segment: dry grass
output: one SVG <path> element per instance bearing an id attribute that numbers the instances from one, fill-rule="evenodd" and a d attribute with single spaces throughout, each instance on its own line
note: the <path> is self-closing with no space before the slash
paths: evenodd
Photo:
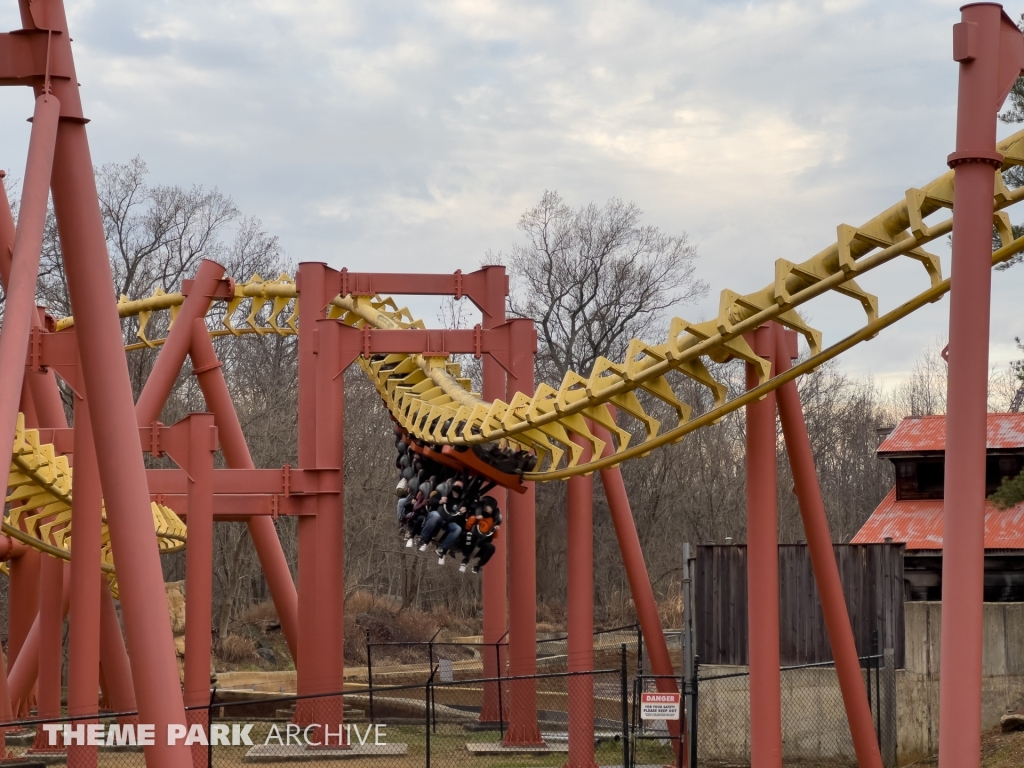
<path id="1" fill-rule="evenodd" d="M 235 617 L 237 621 L 244 624 L 254 624 L 262 627 L 275 625 L 279 624 L 279 618 L 275 607 L 271 599 L 248 606 Z"/>
<path id="2" fill-rule="evenodd" d="M 997 726 L 982 734 L 981 763 L 981 768 L 1020 768 L 1024 763 L 1024 732 L 1001 733 L 1001 727 Z M 937 755 L 907 764 L 904 768 L 924 768 L 938 765 Z"/>
<path id="3" fill-rule="evenodd" d="M 256 643 L 252 638 L 229 633 L 220 642 L 216 653 L 222 661 L 232 664 L 250 662 L 258 660 L 256 652 Z"/>
<path id="4" fill-rule="evenodd" d="M 345 611 L 356 615 L 377 610 L 382 610 L 392 613 L 398 613 L 401 607 L 401 601 L 397 598 L 384 595 L 378 595 L 366 590 L 357 590 L 345 596 Z"/>

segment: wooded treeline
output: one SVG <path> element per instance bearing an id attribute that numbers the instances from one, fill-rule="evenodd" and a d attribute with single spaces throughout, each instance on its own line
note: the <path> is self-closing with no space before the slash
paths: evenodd
<path id="1" fill-rule="evenodd" d="M 706 292 L 696 248 L 683 235 L 671 236 L 643 224 L 637 207 L 618 200 L 573 209 L 550 191 L 519 221 L 520 239 L 506 254 L 487 254 L 485 261 L 507 263 L 512 280 L 509 314 L 535 318 L 541 336 L 536 379 L 557 385 L 567 369 L 585 373 L 599 355 L 620 360 L 631 337 L 662 341 L 670 318 Z M 229 197 L 219 191 L 150 184 L 144 162 L 137 158 L 126 163 L 103 165 L 96 173 L 117 292 L 134 300 L 159 289 L 175 292 L 205 258 L 217 260 L 237 279 L 294 274 L 294 264 L 257 219 L 244 217 Z M 403 547 L 395 519 L 395 473 L 391 424 L 373 388 L 354 367 L 346 373 L 345 431 L 346 593 L 367 589 L 421 609 L 439 608 L 470 619 L 479 613 L 480 581 Z M 652 581 L 671 622 L 678 606 L 681 544 L 745 540 L 744 414 L 742 410 L 622 468 Z M 875 457 L 881 430 L 895 425 L 902 417 L 944 412 L 945 371 L 940 342 L 921 353 L 909 379 L 887 394 L 875 381 L 852 377 L 830 362 L 798 381 L 834 541 L 848 542 L 893 483 L 890 464 Z M 256 334 L 214 341 L 257 468 L 296 464 L 296 339 Z M 217 523 L 215 547 L 215 626 L 224 635 L 230 617 L 270 597 L 244 524 Z M 537 488 L 537 541 L 541 619 L 558 622 L 564 606 L 566 547 L 564 483 L 548 483 Z M 595 476 L 595 602 L 598 622 L 613 623 L 632 619 L 628 588 L 599 479 Z M 46 235 L 39 297 L 55 316 L 71 315 L 53 218 Z M 793 543 L 803 539 L 788 463 L 780 436 L 779 471 L 780 541 Z M 186 363 L 161 418 L 169 424 L 205 404 Z M 708 390 L 679 375 L 673 382 L 679 397 L 693 407 L 695 416 L 712 406 Z M 1012 369 L 993 373 L 992 408 L 1006 410 L 1019 384 Z M 133 387 L 137 396 L 160 349 L 128 352 Z M 465 303 L 449 302 L 428 324 L 476 323 Z M 276 524 L 293 573 L 296 561 L 296 522 L 283 518 Z M 742 363 L 717 364 L 712 372 L 735 392 L 744 388 Z M 184 578 L 184 554 L 164 558 L 166 580 Z M 153 317 L 146 335 L 160 339 L 169 319 Z M 137 320 L 124 321 L 125 343 L 136 342 Z M 480 371 L 470 357 L 465 369 L 476 378 Z"/>

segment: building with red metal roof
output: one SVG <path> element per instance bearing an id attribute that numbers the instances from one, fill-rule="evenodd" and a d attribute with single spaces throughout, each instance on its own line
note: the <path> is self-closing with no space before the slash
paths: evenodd
<path id="1" fill-rule="evenodd" d="M 892 461 L 895 471 L 895 484 L 850 543 L 857 544 L 892 542 L 906 545 L 905 573 L 907 599 L 939 599 L 941 594 L 941 553 L 943 542 L 945 420 L 944 416 L 905 418 L 879 446 L 878 457 Z M 985 586 L 986 600 L 1024 600 L 1024 504 L 1003 511 L 986 501 L 985 524 L 986 572 Z M 1024 413 L 991 413 L 987 421 L 987 494 L 994 492 L 1005 478 L 1016 476 L 1024 467 Z"/>

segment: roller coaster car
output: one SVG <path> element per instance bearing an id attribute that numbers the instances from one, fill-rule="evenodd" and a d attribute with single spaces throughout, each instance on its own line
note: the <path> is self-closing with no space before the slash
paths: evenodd
<path id="1" fill-rule="evenodd" d="M 441 452 L 445 457 L 460 462 L 467 471 L 481 476 L 497 485 L 521 494 L 526 492 L 527 488 L 524 484 L 520 475 L 502 472 L 480 459 L 473 450 L 467 450 L 459 451 L 451 446 L 443 446 Z"/>
<path id="2" fill-rule="evenodd" d="M 439 451 L 411 437 L 392 419 L 396 433 L 409 447 L 415 453 L 448 467 L 480 476 L 494 484 L 521 494 L 527 491 L 520 474 L 501 471 L 488 463 L 473 450 L 464 448 L 460 450 L 450 446 L 445 446 Z M 525 467 L 526 471 L 532 470 L 533 464 Z"/>
<path id="3" fill-rule="evenodd" d="M 411 438 L 403 437 L 403 439 L 410 447 L 412 451 L 439 464 L 446 466 L 459 471 L 463 471 L 465 467 L 460 461 L 425 445 L 421 445 Z"/>

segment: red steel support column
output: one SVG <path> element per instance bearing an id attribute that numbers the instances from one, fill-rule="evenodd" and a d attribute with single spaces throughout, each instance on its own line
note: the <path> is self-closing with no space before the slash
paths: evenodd
<path id="1" fill-rule="evenodd" d="M 298 352 L 298 463 L 304 470 L 318 467 L 318 430 L 317 369 L 320 344 L 317 321 L 325 317 L 324 308 L 329 300 L 326 285 L 328 270 L 324 264 L 309 262 L 298 265 L 297 284 L 300 301 Z M 299 620 L 297 678 L 297 691 L 300 696 L 322 692 L 326 661 L 321 652 L 318 617 L 324 595 L 318 595 L 318 514 L 298 516 L 298 610 Z M 312 699 L 297 702 L 294 721 L 302 727 L 316 722 Z M 335 439 L 342 440 L 340 433 Z"/>
<path id="2" fill-rule="evenodd" d="M 650 580 L 620 468 L 616 466 L 600 471 L 601 478 L 617 540 L 630 588 L 648 657 L 651 672 L 657 676 L 656 685 L 659 691 L 665 693 L 680 693 L 674 678 L 674 672 Z M 688 752 L 680 743 L 680 721 L 667 721 L 669 731 L 682 766 L 688 766 Z M 613 448 L 611 433 L 595 422 L 593 434 L 605 441 L 606 447 L 603 456 L 611 455 Z"/>
<path id="3" fill-rule="evenodd" d="M 136 418 L 140 427 L 146 427 L 158 419 L 177 378 L 192 343 L 193 323 L 205 317 L 216 289 L 224 273 L 224 267 L 211 260 L 204 259 L 200 263 L 195 275 L 190 292 L 185 298 L 141 392 L 135 407 Z"/>
<path id="4" fill-rule="evenodd" d="M 506 655 L 504 645 L 498 645 L 506 635 L 508 623 L 507 576 L 507 525 L 493 540 L 495 551 L 486 567 L 482 569 L 483 651 L 483 677 L 491 679 L 505 675 Z M 507 280 L 504 267 L 491 266 L 486 268 L 487 272 L 489 306 L 483 309 L 482 328 L 493 328 L 505 322 L 505 298 L 507 294 Z M 483 386 L 482 396 L 489 402 L 506 397 L 506 373 L 497 361 L 489 355 L 484 355 L 482 362 Z M 507 712 L 499 712 L 501 704 L 507 711 L 507 702 L 499 695 L 498 684 L 485 682 L 480 722 L 498 722 L 507 718 Z M 491 492 L 503 513 L 504 519 L 508 518 L 507 500 L 509 495 L 505 489 L 496 486 Z"/>
<path id="5" fill-rule="evenodd" d="M 38 611 L 40 564 L 40 552 L 30 548 L 25 554 L 9 563 L 10 577 L 9 593 L 8 646 L 8 659 L 7 670 L 10 675 L 32 626 Z"/>
<path id="6" fill-rule="evenodd" d="M 16 227 L 10 209 L 10 204 L 3 181 L 6 176 L 6 172 L 0 169 L 0 280 L 6 292 L 9 285 L 13 251 L 16 234 Z"/>
<path id="7" fill-rule="evenodd" d="M 536 675 L 536 500 L 534 484 L 529 483 L 525 494 L 510 494 L 507 526 L 508 542 L 508 557 L 512 571 L 509 580 L 509 677 Z M 540 733 L 537 714 L 536 683 L 534 679 L 510 681 L 509 725 L 504 740 L 505 745 L 544 745 Z M 534 357 L 536 350 L 536 334 L 530 321 L 515 321 L 511 335 L 515 354 L 513 360 L 513 373 L 508 376 L 508 401 L 517 391 L 532 394 L 534 390 Z"/>
<path id="8" fill-rule="evenodd" d="M 62 649 L 64 612 L 62 608 L 62 595 L 65 585 L 65 561 L 45 554 L 41 562 L 41 569 L 37 675 L 38 685 L 37 703 L 38 717 L 58 719 L 61 715 L 61 676 L 63 664 L 63 653 Z M 35 742 L 31 751 L 36 752 L 64 751 L 62 743 L 52 747 L 48 743 L 48 736 L 40 723 L 37 727 Z"/>
<path id="9" fill-rule="evenodd" d="M 594 666 L 593 630 L 594 626 L 593 524 L 593 475 L 571 477 L 567 484 L 567 630 L 568 672 L 593 672 Z M 594 729 L 594 680 L 592 674 L 568 678 L 568 735 L 569 757 L 565 768 L 596 768 Z M 585 442 L 579 463 L 590 462 L 592 455 L 590 443 Z"/>
<path id="10" fill-rule="evenodd" d="M 184 725 L 185 717 L 159 555 L 153 528 L 149 495 L 116 302 L 112 292 L 113 282 L 78 85 L 72 66 L 69 80 L 54 79 L 53 87 L 62 107 L 51 184 L 52 198 L 78 336 L 86 396 L 94 392 L 90 405 L 109 531 L 117 569 L 129 654 L 141 661 L 132 668 L 141 722 L 154 725 L 156 735 L 167 734 L 169 725 Z M 73 57 L 62 0 L 45 0 L 23 9 L 25 22 L 45 23 L 60 34 L 51 35 L 55 54 L 70 65 Z M 148 768 L 191 768 L 190 752 L 184 745 L 168 745 L 165 738 L 157 738 L 154 745 L 144 747 Z"/>
<path id="11" fill-rule="evenodd" d="M 193 369 L 208 409 L 214 416 L 225 461 L 228 467 L 234 469 L 253 469 L 254 465 L 218 359 L 203 318 L 193 320 L 190 351 Z M 291 653 L 294 661 L 298 659 L 298 601 L 296 589 L 272 519 L 254 515 L 247 524 Z"/>
<path id="12" fill-rule="evenodd" d="M 189 434 L 187 495 L 188 503 L 188 545 L 186 549 L 186 588 L 184 702 L 187 707 L 205 707 L 210 703 L 213 569 L 213 453 L 216 448 L 216 433 L 213 414 L 192 412 L 189 417 Z M 207 746 L 197 743 L 191 747 L 193 768 L 208 768 Z M 186 712 L 189 724 L 201 723 L 204 732 L 209 733 L 209 709 L 194 709 Z"/>
<path id="13" fill-rule="evenodd" d="M 70 589 L 68 666 L 68 714 L 72 716 L 99 713 L 98 697 L 100 654 L 101 583 L 97 571 L 102 556 L 101 515 L 102 496 L 87 402 L 76 397 L 74 415 L 74 482 L 72 508 L 74 527 L 72 555 L 70 569 L 71 580 Z M 67 746 L 67 768 L 96 768 L 98 761 L 97 747 L 76 743 Z"/>
<path id="14" fill-rule="evenodd" d="M 746 481 L 747 516 L 748 652 L 750 678 L 751 768 L 782 768 L 781 687 L 780 656 L 776 426 L 776 406 L 774 393 L 770 393 L 764 399 L 746 405 L 747 476 Z M 776 324 L 768 323 L 747 336 L 756 355 L 772 360 L 774 369 Z M 746 382 L 748 390 L 758 385 L 757 369 L 749 362 L 746 366 Z"/>
<path id="15" fill-rule="evenodd" d="M 100 613 L 100 649 L 102 673 L 110 705 L 115 712 L 132 712 L 137 710 L 131 668 L 109 583 L 106 578 L 101 576 Z M 137 716 L 119 718 L 123 722 L 137 722 Z"/>
<path id="16" fill-rule="evenodd" d="M 254 468 L 234 407 L 203 319 L 224 273 L 224 267 L 214 261 L 203 259 L 196 273 L 191 289 L 182 306 L 136 404 L 136 413 L 140 427 L 157 420 L 177 377 L 186 355 L 197 344 L 201 345 L 205 363 L 201 365 L 195 362 L 193 350 L 193 370 L 197 375 L 209 409 L 214 414 L 222 433 L 224 455 L 228 467 L 240 469 Z M 297 658 L 297 595 L 273 520 L 259 515 L 247 520 L 247 526 L 274 602 L 293 659 Z M 195 323 L 200 323 L 205 340 L 197 340 Z M 199 368 L 209 372 L 207 376 L 199 375 Z M 216 408 L 210 403 L 216 401 Z"/>
<path id="17" fill-rule="evenodd" d="M 949 333 L 949 353 L 946 430 L 946 466 L 957 469 L 946 474 L 944 513 L 942 601 L 939 758 L 942 768 L 973 768 L 980 764 L 980 751 L 987 399 L 994 175 L 1003 159 L 996 151 L 996 114 L 1024 64 L 1024 43 L 1012 20 L 994 3 L 963 6 L 961 23 L 954 26 L 954 59 L 960 62 L 956 150 L 948 159 L 955 173 Z"/>
<path id="18" fill-rule="evenodd" d="M 49 182 L 52 168 L 60 105 L 55 96 L 44 94 L 36 99 L 18 225 L 16 230 L 10 274 L 7 284 L 3 323 L 0 327 L 0 370 L 4 371 L 4 386 L 0 388 L 0 444 L 13 443 L 21 395 L 32 317 L 35 310 L 35 295 L 48 200 Z"/>
<path id="19" fill-rule="evenodd" d="M 45 565 L 41 563 L 40 596 L 40 610 L 36 615 L 15 663 L 11 666 L 8 677 L 8 686 L 11 700 L 17 712 L 27 712 L 27 704 L 39 672 L 42 629 L 44 624 L 43 615 L 45 611 Z M 62 568 L 62 580 L 60 613 L 59 620 L 61 625 L 69 610 L 70 592 L 70 568 Z M 41 560 L 54 559 L 44 555 Z"/>
<path id="20" fill-rule="evenodd" d="M 796 383 L 790 381 L 777 390 L 778 407 L 805 532 L 815 580 L 820 599 L 858 764 L 862 768 L 882 768 L 881 756 L 838 568 L 827 518 Z M 780 373 L 790 368 L 791 348 L 785 336 L 796 333 L 778 328 L 776 332 L 776 372 Z"/>
<path id="21" fill-rule="evenodd" d="M 316 573 L 318 658 L 321 664 L 315 684 L 318 693 L 341 692 L 343 687 L 344 652 L 344 493 L 321 493 L 316 498 Z M 316 455 L 317 467 L 322 470 L 343 472 L 344 398 L 344 371 L 341 361 L 341 330 L 339 320 L 320 319 L 314 327 L 318 337 L 318 350 L 316 356 L 316 410 L 317 416 Z M 314 700 L 315 722 L 331 726 L 331 733 L 340 732 L 343 719 L 343 701 L 341 697 L 327 697 Z M 325 735 L 324 742 L 337 746 L 345 740 Z"/>

